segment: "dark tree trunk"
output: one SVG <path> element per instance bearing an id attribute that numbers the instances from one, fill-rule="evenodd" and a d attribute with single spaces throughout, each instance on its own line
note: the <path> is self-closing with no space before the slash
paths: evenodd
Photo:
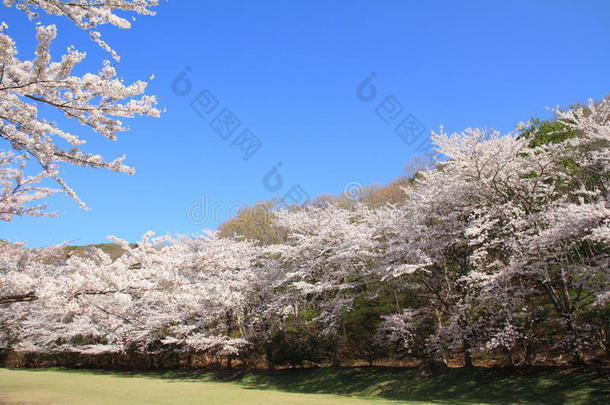
<path id="1" fill-rule="evenodd" d="M 465 340 L 464 345 L 464 367 L 467 368 L 472 368 L 473 366 L 471 354 L 470 349 L 470 342 L 467 340 Z"/>
<path id="2" fill-rule="evenodd" d="M 573 357 L 571 362 L 576 365 L 583 365 L 584 361 L 582 357 L 582 353 L 580 348 L 574 340 L 573 336 L 575 335 L 575 331 L 573 319 L 572 314 L 568 313 L 564 315 L 567 332 L 572 336 L 570 345 Z"/>
<path id="3" fill-rule="evenodd" d="M 332 347 L 333 353 L 332 366 L 334 367 L 338 367 L 340 366 L 339 347 L 338 343 L 338 339 L 336 335 L 333 336 Z"/>
<path id="4" fill-rule="evenodd" d="M 274 363 L 273 358 L 272 348 L 270 343 L 268 343 L 265 348 L 265 355 L 267 363 L 267 368 L 272 371 L 275 367 Z"/>

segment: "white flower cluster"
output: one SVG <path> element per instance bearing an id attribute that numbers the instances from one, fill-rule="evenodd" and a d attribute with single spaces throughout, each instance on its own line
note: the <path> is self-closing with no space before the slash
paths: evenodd
<path id="1" fill-rule="evenodd" d="M 31 202 L 45 197 L 54 191 L 35 185 L 45 178 L 53 179 L 66 193 L 83 207 L 85 205 L 59 175 L 59 164 L 66 163 L 84 167 L 104 168 L 117 172 L 133 173 L 134 169 L 123 163 L 124 156 L 109 161 L 98 155 L 81 149 L 85 141 L 81 135 L 63 130 L 54 122 L 41 116 L 52 110 L 113 141 L 118 133 L 127 129 L 121 120 L 139 115 L 159 117 L 155 96 L 143 95 L 147 83 L 140 81 L 127 85 L 117 76 L 114 68 L 107 60 L 99 72 L 74 75 L 72 70 L 85 58 L 85 54 L 70 47 L 58 61 L 52 61 L 50 47 L 57 33 L 54 25 L 36 25 L 37 45 L 34 60 L 19 59 L 15 41 L 9 36 L 10 27 L 3 21 L 0 25 L 0 138 L 6 141 L 20 156 L 3 153 L 0 159 L 0 185 L 0 219 L 9 220 L 15 215 L 39 215 L 44 212 L 44 205 L 30 206 Z M 4 5 L 24 10 L 30 19 L 36 19 L 38 9 L 52 15 L 64 16 L 91 34 L 93 40 L 119 58 L 93 29 L 101 24 L 111 24 L 121 28 L 129 28 L 129 22 L 116 14 L 116 10 L 151 15 L 150 7 L 157 5 L 157 1 L 66 1 L 50 0 L 44 1 L 4 0 Z M 22 173 L 25 158 L 39 162 L 42 172 L 38 175 L 25 178 Z"/>

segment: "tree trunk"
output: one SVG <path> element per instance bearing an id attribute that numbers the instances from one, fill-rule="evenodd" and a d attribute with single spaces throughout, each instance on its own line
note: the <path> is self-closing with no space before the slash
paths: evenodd
<path id="1" fill-rule="evenodd" d="M 266 343 L 265 354 L 265 355 L 267 363 L 267 368 L 268 370 L 272 370 L 276 367 L 274 367 L 273 357 L 272 348 L 270 343 L 268 343 L 267 345 Z"/>
<path id="2" fill-rule="evenodd" d="M 571 350 L 573 357 L 572 363 L 576 365 L 580 365 L 584 364 L 584 359 L 583 361 L 581 349 L 578 346 L 574 340 L 575 331 L 572 314 L 564 314 L 564 319 L 566 324 L 566 328 L 568 332 L 571 336 L 570 341 Z"/>
<path id="3" fill-rule="evenodd" d="M 339 367 L 340 365 L 339 350 L 338 339 L 336 335 L 333 336 L 332 347 L 333 353 L 332 366 L 335 367 Z"/>
<path id="4" fill-rule="evenodd" d="M 470 344 L 469 340 L 465 340 L 464 343 L 464 367 L 467 368 L 472 368 L 473 366 L 472 359 L 470 351 Z"/>
<path id="5" fill-rule="evenodd" d="M 230 309 L 226 314 L 226 326 L 227 324 L 226 331 L 227 337 L 230 337 L 231 335 L 232 312 Z M 227 369 L 231 369 L 232 367 L 232 356 L 228 354 L 227 361 Z"/>

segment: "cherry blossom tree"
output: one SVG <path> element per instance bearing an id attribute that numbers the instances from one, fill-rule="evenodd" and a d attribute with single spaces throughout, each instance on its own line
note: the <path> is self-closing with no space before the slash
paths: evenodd
<path id="1" fill-rule="evenodd" d="M 40 116 L 42 112 L 52 109 L 105 137 L 113 141 L 118 133 L 127 129 L 121 120 L 138 115 L 158 116 L 155 97 L 143 95 L 147 83 L 139 81 L 126 86 L 106 60 L 99 73 L 72 74 L 74 67 L 84 59 L 85 54 L 70 47 L 59 61 L 52 62 L 50 51 L 51 44 L 56 35 L 56 26 L 36 25 L 37 45 L 34 60 L 19 59 L 15 41 L 9 34 L 9 26 L 4 21 L 0 25 L 0 136 L 13 151 L 0 152 L 0 219 L 8 221 L 17 216 L 27 215 L 32 216 L 51 215 L 39 201 L 59 191 L 43 185 L 46 180 L 54 180 L 67 194 L 85 208 L 83 203 L 59 175 L 60 164 L 66 163 L 84 167 L 105 168 L 118 172 L 133 173 L 133 169 L 123 164 L 124 157 L 109 161 L 96 154 L 86 152 L 81 148 L 85 141 L 82 136 L 62 130 L 57 124 Z M 27 309 L 32 311 L 39 310 L 49 301 L 43 297 L 55 297 L 64 305 L 70 291 L 80 296 L 95 294 L 107 294 L 106 290 L 96 290 L 93 285 L 74 292 L 74 284 L 59 276 L 65 265 L 57 267 L 48 263 L 52 252 L 54 264 L 61 256 L 56 248 L 33 250 L 9 243 L 1 243 L 0 250 L 2 260 L 0 276 L 0 304 L 9 309 L 2 308 L 3 322 L 7 319 L 6 314 L 21 314 Z M 79 2 L 6 0 L 3 5 L 23 10 L 30 20 L 36 20 L 38 10 L 57 16 L 65 16 L 79 27 L 89 32 L 92 39 L 119 60 L 118 55 L 105 43 L 94 29 L 102 24 L 110 24 L 120 28 L 130 28 L 130 22 L 116 14 L 117 11 L 150 15 L 157 1 L 89 1 Z M 39 169 L 25 166 L 28 161 L 37 162 Z M 28 302 L 26 307 L 19 302 Z M 66 285 L 59 285 L 60 280 Z"/>
<path id="2" fill-rule="evenodd" d="M 27 182 L 30 192 L 23 192 L 10 198 L 2 198 L 3 205 L 11 203 L 10 207 L 2 208 L 12 214 L 2 216 L 6 220 L 15 215 L 39 215 L 42 211 L 42 206 L 27 208 L 28 203 L 49 195 L 49 190 L 43 187 L 33 189 L 35 183 L 47 177 L 53 180 L 73 199 L 82 207 L 86 207 L 59 174 L 59 164 L 66 163 L 83 167 L 104 168 L 117 172 L 133 173 L 134 169 L 123 163 L 124 156 L 109 161 L 98 154 L 85 151 L 82 146 L 85 142 L 82 135 L 63 130 L 54 122 L 40 115 L 49 108 L 57 111 L 67 118 L 110 140 L 116 139 L 116 134 L 128 129 L 121 120 L 139 115 L 158 117 L 161 112 L 155 108 L 156 100 L 154 96 L 143 95 L 147 84 L 141 80 L 127 86 L 117 75 L 115 68 L 106 60 L 98 73 L 73 74 L 73 69 L 85 58 L 85 54 L 70 47 L 58 61 L 53 62 L 50 51 L 51 44 L 58 32 L 54 25 L 45 26 L 38 24 L 36 28 L 37 45 L 34 58 L 30 60 L 18 58 L 17 46 L 5 21 L 0 26 L 0 137 L 20 155 L 10 162 L 7 155 L 3 155 L 2 166 L 13 163 L 13 169 L 1 173 L 10 176 L 0 178 L 6 190 L 8 182 L 14 181 L 15 187 L 23 189 L 23 175 L 14 173 L 23 169 L 24 156 L 38 163 L 40 167 L 40 174 L 28 178 Z M 120 28 L 130 28 L 130 22 L 116 13 L 123 12 L 152 15 L 151 8 L 157 5 L 157 1 L 89 1 L 75 2 L 51 0 L 46 1 L 6 0 L 4 4 L 24 11 L 30 20 L 36 20 L 39 10 L 52 15 L 66 17 L 77 26 L 88 32 L 93 40 L 109 52 L 118 61 L 119 57 L 101 38 L 95 28 L 104 24 L 110 24 Z"/>
<path id="3" fill-rule="evenodd" d="M 531 178 L 544 183 L 551 189 L 543 193 L 534 193 L 530 204 L 527 218 L 516 237 L 517 247 L 510 270 L 525 277 L 541 286 L 567 331 L 564 342 L 570 349 L 576 360 L 580 362 L 583 349 L 589 342 L 591 325 L 579 320 L 583 312 L 589 310 L 593 303 L 602 301 L 608 291 L 610 260 L 609 242 L 610 202 L 607 195 L 610 182 L 609 160 L 610 132 L 610 100 L 606 98 L 600 102 L 574 108 L 566 112 L 556 111 L 558 119 L 577 135 L 558 142 L 540 146 L 534 150 L 538 161 L 542 155 L 553 156 L 551 170 L 546 173 L 541 170 L 533 171 Z"/>
<path id="4" fill-rule="evenodd" d="M 48 175 L 45 171 L 35 176 L 28 176 L 24 174 L 25 161 L 25 155 L 16 156 L 10 152 L 0 152 L 0 220 L 9 221 L 15 216 L 48 216 L 53 214 L 45 212 L 46 208 L 45 204 L 31 205 L 30 203 L 43 199 L 59 191 L 57 190 L 40 186 L 40 182 Z"/>
<path id="5" fill-rule="evenodd" d="M 277 213 L 277 225 L 288 230 L 288 242 L 278 249 L 282 266 L 287 268 L 286 280 L 290 305 L 295 313 L 299 311 L 299 305 L 316 309 L 320 314 L 313 320 L 323 325 L 322 334 L 331 337 L 333 349 L 333 364 L 339 365 L 338 344 L 338 334 L 342 312 L 349 310 L 353 297 L 350 291 L 361 283 L 369 271 L 370 260 L 374 257 L 373 253 L 374 243 L 373 238 L 375 229 L 370 221 L 374 217 L 365 205 L 358 205 L 351 209 L 341 208 L 334 204 L 323 206 L 306 206 L 299 209 L 286 209 Z"/>
<path id="6" fill-rule="evenodd" d="M 45 266 L 32 266 L 9 272 L 2 281 L 4 302 L 17 295 L 28 297 L 2 310 L 3 322 L 11 332 L 4 342 L 11 342 L 14 350 L 25 352 L 57 353 L 72 352 L 87 354 L 137 352 L 150 353 L 169 350 L 179 352 L 196 352 L 229 359 L 239 354 L 248 347 L 248 304 L 255 281 L 259 249 L 249 242 L 218 238 L 215 232 L 196 237 L 154 238 L 149 232 L 135 247 L 122 240 L 113 239 L 125 252 L 114 261 L 102 250 L 95 248 L 73 255 L 63 262 Z"/>

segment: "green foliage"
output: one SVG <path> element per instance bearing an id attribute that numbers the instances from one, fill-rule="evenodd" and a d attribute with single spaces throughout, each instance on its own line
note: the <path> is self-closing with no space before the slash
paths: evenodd
<path id="1" fill-rule="evenodd" d="M 522 130 L 518 137 L 521 138 L 530 139 L 529 147 L 532 148 L 553 143 L 559 143 L 578 136 L 578 132 L 570 128 L 565 124 L 560 121 L 554 120 L 541 120 L 538 118 L 531 118 L 529 126 Z"/>
<path id="2" fill-rule="evenodd" d="M 66 259 L 73 255 L 85 255 L 88 249 L 95 248 L 101 249 L 101 250 L 110 255 L 111 259 L 114 260 L 122 255 L 124 251 L 120 245 L 113 243 L 103 243 L 99 244 L 91 244 L 83 246 L 65 246 L 64 251 L 65 257 Z M 131 242 L 130 246 L 134 248 L 137 244 Z"/>
<path id="3" fill-rule="evenodd" d="M 597 346 L 596 349 L 602 349 L 608 355 L 610 355 L 610 302 L 606 302 L 605 304 L 601 304 L 597 306 L 587 308 L 580 316 L 581 320 L 587 323 L 592 329 L 592 335 Z"/>
<path id="4" fill-rule="evenodd" d="M 581 167 L 572 160 L 568 158 L 564 158 L 558 162 L 556 166 L 557 172 L 566 174 L 565 178 L 561 178 L 557 176 L 556 184 L 557 190 L 561 193 L 569 194 L 582 187 L 588 190 L 604 190 L 603 181 L 603 177 L 609 175 L 601 170 L 592 170 L 588 168 Z M 528 146 L 531 148 L 558 143 L 582 136 L 579 131 L 569 127 L 566 123 L 559 120 L 541 120 L 538 118 L 532 118 L 529 125 L 521 131 L 517 138 L 530 139 Z M 601 150 L 610 146 L 606 143 L 592 146 L 595 148 Z M 584 111 L 586 115 L 589 110 L 585 107 Z M 532 177 L 536 177 L 538 173 L 532 173 Z"/>
<path id="5" fill-rule="evenodd" d="M 328 346 L 324 339 L 322 339 L 317 331 L 313 331 L 306 327 L 302 326 L 289 330 L 279 331 L 274 334 L 271 339 L 271 354 L 274 365 L 279 366 L 303 367 L 306 365 L 319 364 L 328 359 Z"/>
<path id="6" fill-rule="evenodd" d="M 331 347 L 330 342 L 326 338 L 322 336 L 320 326 L 313 320 L 321 314 L 318 309 L 311 307 L 300 309 L 296 316 L 289 316 L 285 321 L 283 328 L 273 333 L 269 342 L 267 342 L 267 349 L 266 354 L 271 363 L 275 366 L 282 366 L 301 367 L 319 364 L 326 362 L 331 358 Z"/>
<path id="7" fill-rule="evenodd" d="M 394 296 L 387 290 L 382 290 L 380 284 L 371 287 L 381 290 L 376 297 L 370 298 L 357 292 L 351 310 L 343 315 L 343 321 L 346 352 L 343 357 L 350 358 L 357 358 L 365 360 L 371 365 L 374 361 L 388 356 L 389 354 L 372 341 L 381 320 L 381 316 L 392 313 L 395 309 Z"/>
<path id="8" fill-rule="evenodd" d="M 103 337 L 78 334 L 72 338 L 72 344 L 79 346 L 86 345 L 103 344 L 107 344 L 107 340 Z"/>

